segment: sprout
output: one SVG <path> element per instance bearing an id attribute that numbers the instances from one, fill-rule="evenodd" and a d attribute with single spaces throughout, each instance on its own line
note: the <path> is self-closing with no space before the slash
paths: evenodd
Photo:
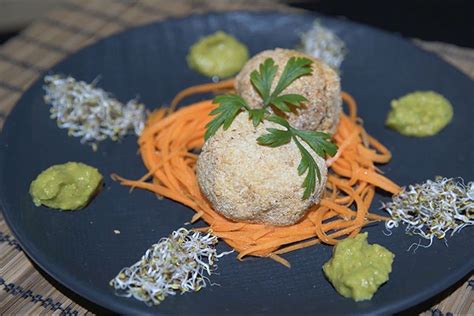
<path id="1" fill-rule="evenodd" d="M 338 70 L 347 52 L 346 45 L 337 35 L 327 28 L 322 26 L 319 20 L 316 20 L 310 30 L 301 35 L 301 45 L 300 50 L 309 55 L 321 60 L 333 69 Z"/>
<path id="2" fill-rule="evenodd" d="M 121 139 L 131 131 L 134 131 L 136 135 L 140 134 L 144 126 L 145 114 L 145 108 L 143 104 L 137 102 L 137 100 L 131 100 L 125 105 L 110 96 L 106 91 L 95 87 L 96 79 L 90 84 L 83 81 L 77 81 L 73 78 L 69 76 L 67 78 L 57 75 L 49 75 L 44 78 L 45 85 L 44 88 L 46 93 L 44 99 L 46 103 L 51 104 L 50 117 L 56 120 L 58 127 L 68 129 L 68 136 L 81 137 L 81 143 L 87 143 L 97 149 L 97 143 L 108 138 L 115 141 Z"/>
<path id="3" fill-rule="evenodd" d="M 180 228 L 168 237 L 162 239 L 151 247 L 139 261 L 130 267 L 122 269 L 116 277 L 110 281 L 110 285 L 115 288 L 117 296 L 133 297 L 150 305 L 158 305 L 169 295 L 182 294 L 193 291 L 198 291 L 206 286 L 208 279 L 204 274 L 211 275 L 216 268 L 217 259 L 231 252 L 217 254 L 215 247 L 218 241 L 217 236 L 190 231 L 184 228 Z"/>
<path id="4" fill-rule="evenodd" d="M 434 237 L 441 239 L 445 239 L 446 235 L 451 231 L 450 236 L 460 231 L 465 227 L 474 224 L 474 182 L 470 182 L 466 185 L 461 178 L 447 178 L 437 177 L 434 181 L 429 180 L 422 184 L 409 185 L 408 187 L 403 187 L 401 192 L 394 197 L 392 201 L 388 203 L 383 203 L 383 208 L 391 215 L 391 220 L 387 221 L 385 225 L 388 231 L 402 223 L 406 225 L 406 233 L 419 236 L 430 241 L 427 247 L 432 243 Z"/>

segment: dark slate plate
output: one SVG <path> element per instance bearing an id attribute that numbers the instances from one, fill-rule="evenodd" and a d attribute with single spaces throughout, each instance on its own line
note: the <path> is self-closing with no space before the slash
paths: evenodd
<path id="1" fill-rule="evenodd" d="M 138 190 L 131 194 L 108 177 L 113 171 L 130 178 L 140 177 L 145 171 L 138 154 L 135 137 L 129 137 L 120 144 L 104 142 L 97 153 L 80 144 L 78 139 L 69 137 L 48 118 L 48 106 L 44 105 L 41 79 L 27 91 L 7 120 L 2 136 L 0 170 L 0 192 L 5 218 L 24 249 L 36 263 L 54 278 L 78 294 L 109 309 L 124 313 L 217 313 L 221 314 L 250 313 L 384 313 L 400 311 L 435 295 L 470 272 L 474 264 L 474 240 L 471 227 L 448 240 L 449 247 L 439 240 L 429 249 L 420 248 L 415 255 L 406 249 L 419 239 L 405 235 L 400 228 L 390 237 L 384 236 L 382 224 L 367 228 L 370 241 L 383 244 L 396 254 L 390 281 L 382 287 L 371 301 L 357 303 L 339 296 L 323 276 L 320 266 L 330 258 L 331 247 L 318 246 L 286 255 L 293 267 L 288 269 L 270 260 L 250 258 L 244 262 L 237 262 L 234 255 L 225 256 L 219 263 L 219 275 L 212 276 L 212 281 L 221 285 L 207 288 L 196 294 L 170 297 L 159 307 L 150 308 L 138 301 L 115 296 L 108 283 L 120 269 L 137 261 L 149 246 L 190 219 L 193 211 L 169 200 L 159 201 L 150 193 Z M 438 58 L 418 49 L 402 38 L 350 22 L 320 17 L 325 25 L 333 29 L 348 45 L 349 53 L 342 67 L 344 89 L 353 94 L 360 104 L 360 116 L 364 118 L 367 130 L 385 143 L 394 154 L 393 162 L 382 168 L 389 176 L 402 185 L 421 181 L 439 175 L 474 178 L 472 124 L 474 109 L 469 97 L 474 87 L 473 82 Z M 233 34 L 248 46 L 252 55 L 266 48 L 293 47 L 298 43 L 298 34 L 311 26 L 314 15 L 237 12 L 196 16 L 148 25 L 113 36 L 80 51 L 54 67 L 52 71 L 72 75 L 79 79 L 90 81 L 101 74 L 100 86 L 125 101 L 138 95 L 151 109 L 167 102 L 182 88 L 209 80 L 188 69 L 184 60 L 188 47 L 201 36 L 220 29 Z M 28 193 L 29 184 L 40 171 L 53 164 L 62 163 L 70 160 L 81 161 L 97 167 L 105 176 L 105 189 L 86 209 L 75 212 L 59 212 L 51 209 L 34 207 Z M 417 89 L 432 89 L 444 94 L 454 105 L 454 121 L 436 137 L 419 139 L 407 138 L 385 128 L 384 121 L 391 99 Z M 382 196 L 378 194 L 373 209 L 379 205 Z M 220 250 L 228 250 L 227 246 L 221 242 Z"/>

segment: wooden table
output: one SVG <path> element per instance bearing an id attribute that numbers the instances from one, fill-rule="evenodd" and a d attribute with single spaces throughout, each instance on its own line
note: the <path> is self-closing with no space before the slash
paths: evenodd
<path id="1" fill-rule="evenodd" d="M 0 125 L 26 89 L 46 70 L 73 52 L 104 37 L 131 27 L 164 19 L 171 16 L 182 16 L 211 10 L 220 11 L 241 9 L 256 10 L 273 10 L 296 11 L 280 3 L 268 0 L 226 0 L 222 1 L 200 0 L 187 1 L 183 0 L 74 0 L 67 1 L 33 24 L 17 36 L 0 47 Z M 25 255 L 7 227 L 0 212 L 0 315 L 19 314 L 81 314 L 100 313 L 104 311 L 72 293 L 37 269 Z M 434 314 L 439 313 L 467 314 L 474 315 L 474 292 L 467 282 L 470 277 L 466 277 L 466 282 L 459 284 L 428 303 L 429 305 L 416 307 L 410 313 Z M 425 49 L 436 53 L 474 79 L 474 50 L 460 48 L 442 43 L 431 43 L 415 40 L 416 44 Z"/>

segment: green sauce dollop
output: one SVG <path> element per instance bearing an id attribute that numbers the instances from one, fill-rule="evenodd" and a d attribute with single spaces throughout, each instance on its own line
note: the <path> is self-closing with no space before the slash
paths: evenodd
<path id="1" fill-rule="evenodd" d="M 211 35 L 202 38 L 197 42 L 191 46 L 190 50 L 187 56 L 187 61 L 189 66 L 202 74 L 210 77 L 217 76 L 222 78 L 231 76 L 239 72 L 249 57 L 248 51 L 247 47 L 232 36 L 221 31 L 219 31 Z"/>
<path id="2" fill-rule="evenodd" d="M 453 114 L 453 109 L 451 103 L 441 95 L 432 91 L 418 91 L 406 95 L 397 100 L 392 100 L 391 105 L 392 109 L 389 113 L 386 121 L 386 125 L 404 135 L 418 137 L 431 136 L 436 134 L 448 124 L 452 120 Z"/>
<path id="3" fill-rule="evenodd" d="M 97 169 L 82 163 L 68 162 L 68 163 L 52 166 L 40 173 L 36 179 L 30 184 L 30 194 L 36 206 L 44 205 L 51 208 L 66 210 L 76 210 L 84 207 L 96 193 L 102 181 L 102 176 Z"/>
<path id="4" fill-rule="evenodd" d="M 323 270 L 326 276 L 333 285 L 339 294 L 345 297 L 354 299 L 355 301 L 370 300 L 381 284 L 385 283 L 389 278 L 390 271 L 391 273 L 394 254 L 385 248 L 377 244 L 369 245 L 367 241 L 368 233 L 363 233 L 351 238 L 347 238 L 336 245 L 333 250 L 333 257 L 323 265 Z"/>

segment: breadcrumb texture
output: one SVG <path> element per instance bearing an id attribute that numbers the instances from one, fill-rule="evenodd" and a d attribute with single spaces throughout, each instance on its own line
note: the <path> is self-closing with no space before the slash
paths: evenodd
<path id="1" fill-rule="evenodd" d="M 298 94 L 302 95 L 308 99 L 308 103 L 288 115 L 287 119 L 292 126 L 299 129 L 324 131 L 331 134 L 335 133 L 341 111 L 340 78 L 336 72 L 321 61 L 303 53 L 293 50 L 277 48 L 277 49 L 263 51 L 252 58 L 248 61 L 236 78 L 236 90 L 247 102 L 252 108 L 260 108 L 263 106 L 261 98 L 253 87 L 250 81 L 250 75 L 254 70 L 258 70 L 259 65 L 267 58 L 273 59 L 278 68 L 272 87 L 274 89 L 279 79 L 288 60 L 292 57 L 305 57 L 312 60 L 312 74 L 300 77 L 282 92 L 282 94 Z"/>
<path id="2" fill-rule="evenodd" d="M 196 169 L 199 186 L 216 211 L 231 220 L 255 223 L 260 223 L 278 226 L 290 225 L 299 221 L 304 215 L 309 206 L 319 202 L 327 180 L 327 168 L 324 159 L 319 156 L 303 144 L 313 156 L 321 172 L 321 182 L 317 181 L 315 190 L 310 198 L 302 199 L 304 191 L 302 185 L 305 175 L 298 176 L 297 167 L 301 158 L 299 150 L 293 141 L 288 144 L 274 148 L 259 145 L 256 140 L 260 136 L 266 133 L 266 128 L 283 128 L 273 122 L 265 121 L 255 128 L 249 119 L 247 112 L 242 112 L 235 119 L 229 129 L 225 131 L 221 128 L 217 133 L 206 142 L 198 159 Z"/>

